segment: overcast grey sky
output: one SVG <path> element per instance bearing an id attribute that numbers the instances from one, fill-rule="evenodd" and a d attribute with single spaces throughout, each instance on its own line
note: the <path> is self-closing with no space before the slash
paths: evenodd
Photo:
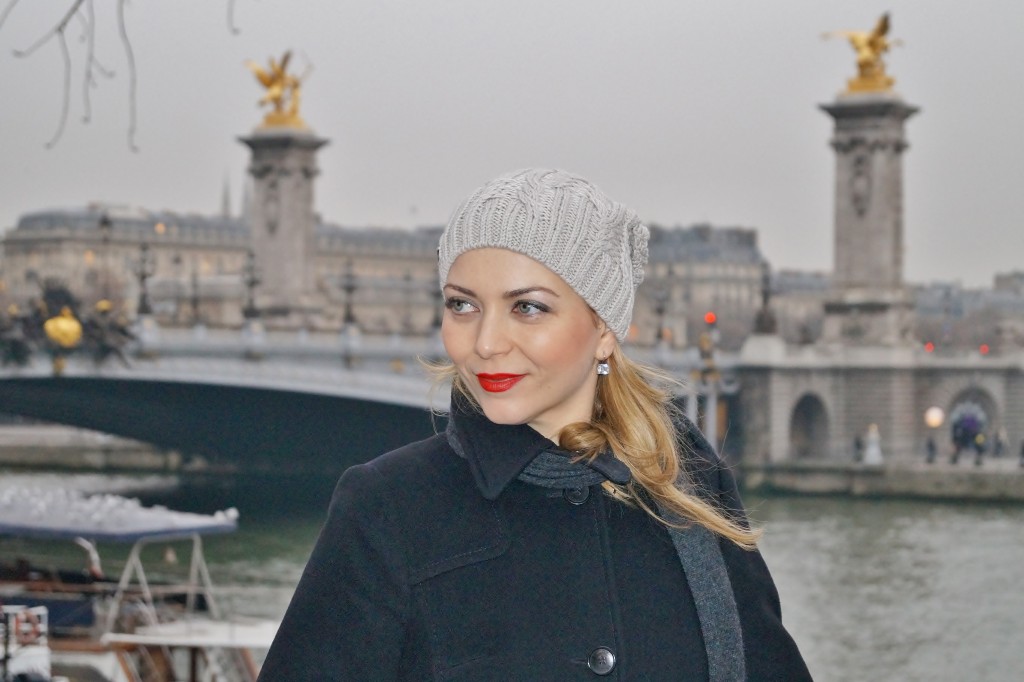
<path id="1" fill-rule="evenodd" d="M 909 149 L 905 157 L 905 272 L 909 281 L 959 280 L 968 285 L 988 284 L 993 273 L 1022 268 L 1024 253 L 1024 2 L 929 0 L 786 1 L 599 0 L 236 0 L 237 36 L 226 28 L 227 0 L 135 1 L 125 14 L 138 65 L 138 154 L 128 150 L 127 64 L 117 36 L 113 0 L 97 0 L 97 57 L 118 73 L 92 91 L 93 121 L 84 126 L 81 82 L 84 50 L 76 27 L 69 30 L 73 64 L 70 120 L 56 149 L 43 149 L 59 120 L 63 62 L 55 42 L 25 60 L 10 56 L 57 22 L 71 0 L 21 0 L 0 30 L 0 158 L 0 227 L 9 227 L 24 212 L 100 201 L 184 212 L 216 213 L 226 176 L 237 207 L 247 160 L 246 149 L 235 140 L 259 124 L 262 89 L 242 64 L 294 49 L 298 65 L 314 65 L 303 89 L 303 115 L 316 133 L 331 140 L 321 152 L 315 204 L 326 219 L 347 225 L 409 226 L 442 223 L 462 196 L 501 171 L 546 164 L 582 173 L 651 222 L 687 225 L 698 221 L 758 228 L 763 252 L 776 267 L 831 269 L 834 160 L 829 145 L 831 121 L 817 105 L 832 100 L 855 70 L 853 52 L 845 40 L 823 41 L 820 33 L 836 28 L 870 29 L 885 10 L 892 12 L 892 36 L 905 42 L 887 56 L 898 94 L 923 110 L 908 122 Z"/>

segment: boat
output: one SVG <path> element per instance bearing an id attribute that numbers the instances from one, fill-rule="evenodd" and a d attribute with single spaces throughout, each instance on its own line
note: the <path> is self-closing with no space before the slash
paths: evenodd
<path id="1" fill-rule="evenodd" d="M 21 559 L 0 567 L 0 597 L 8 624 L 0 641 L 5 666 L 14 670 L 16 653 L 19 670 L 28 665 L 40 679 L 99 680 L 110 682 L 140 682 L 189 681 L 254 682 L 258 674 L 260 654 L 270 647 L 278 622 L 225 616 L 218 603 L 203 551 L 203 536 L 236 531 L 238 512 L 234 508 L 206 515 L 144 506 L 136 499 L 108 494 L 87 495 L 75 490 L 0 486 L 0 535 L 28 538 L 69 540 L 87 551 L 88 567 L 80 571 L 39 567 Z M 152 581 L 143 564 L 143 550 L 157 543 L 169 557 L 187 556 L 187 571 L 179 580 Z M 124 568 L 116 580 L 103 575 L 97 546 L 107 542 L 132 543 Z"/>
<path id="2" fill-rule="evenodd" d="M 30 682 L 55 680 L 51 674 L 51 665 L 50 654 L 47 644 L 47 607 L 4 606 L 0 609 L 0 679 Z"/>

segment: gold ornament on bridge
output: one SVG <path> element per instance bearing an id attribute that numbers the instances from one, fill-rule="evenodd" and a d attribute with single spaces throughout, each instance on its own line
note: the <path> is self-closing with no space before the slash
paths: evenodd
<path id="1" fill-rule="evenodd" d="M 309 70 L 301 76 L 288 73 L 287 69 L 291 58 L 291 51 L 286 51 L 279 62 L 272 57 L 269 60 L 269 68 L 265 69 L 255 62 L 250 60 L 245 65 L 254 73 L 257 79 L 266 89 L 266 93 L 259 101 L 259 105 L 270 105 L 271 109 L 265 116 L 261 128 L 277 128 L 281 127 L 307 129 L 306 125 L 299 113 L 301 94 L 301 84 L 308 74 Z"/>
<path id="2" fill-rule="evenodd" d="M 885 13 L 879 19 L 874 28 L 870 32 L 848 30 L 834 31 L 823 34 L 823 39 L 838 37 L 846 38 L 855 51 L 858 76 L 847 81 L 847 93 L 882 92 L 891 91 L 895 80 L 886 74 L 882 56 L 892 46 L 902 44 L 899 40 L 890 41 L 887 37 L 890 27 L 889 14 Z"/>
<path id="3" fill-rule="evenodd" d="M 58 315 L 47 319 L 43 325 L 44 332 L 53 346 L 51 353 L 52 357 L 52 369 L 54 376 L 61 376 L 66 366 L 66 355 L 81 342 L 83 331 L 81 324 L 69 307 L 65 306 Z"/>
<path id="4" fill-rule="evenodd" d="M 60 314 L 45 321 L 44 330 L 49 340 L 61 349 L 70 350 L 80 343 L 82 336 L 82 326 L 69 307 L 63 307 Z"/>

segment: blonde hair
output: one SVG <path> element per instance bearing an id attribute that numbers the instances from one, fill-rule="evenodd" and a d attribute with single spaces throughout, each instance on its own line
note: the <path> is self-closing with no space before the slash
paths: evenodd
<path id="1" fill-rule="evenodd" d="M 637 506 L 666 526 L 685 527 L 687 522 L 696 523 L 746 549 L 754 549 L 761 532 L 749 527 L 740 515 L 742 510 L 729 510 L 714 505 L 697 494 L 696 483 L 681 465 L 684 443 L 680 442 L 674 420 L 678 416 L 669 391 L 658 386 L 678 383 L 664 373 L 632 361 L 616 346 L 608 360 L 611 372 L 599 379 L 593 416 L 590 422 L 573 423 L 563 428 L 559 436 L 559 447 L 580 454 L 580 460 L 590 460 L 607 448 L 631 470 L 632 481 L 624 486 L 605 483 L 614 498 Z M 638 489 L 642 490 L 656 504 L 654 509 Z M 680 521 L 668 519 L 658 513 L 657 508 Z"/>
<path id="2" fill-rule="evenodd" d="M 622 487 L 606 481 L 605 488 L 614 499 L 636 506 L 665 526 L 682 527 L 695 523 L 745 549 L 754 549 L 761 534 L 759 530 L 749 528 L 740 516 L 741 511 L 717 507 L 697 495 L 695 483 L 681 465 L 681 447 L 673 419 L 677 416 L 669 391 L 658 387 L 676 382 L 663 373 L 630 360 L 617 345 L 608 360 L 611 372 L 599 379 L 592 421 L 568 424 L 559 434 L 559 447 L 579 454 L 578 461 L 588 461 L 608 449 L 631 470 L 632 481 Z M 475 405 L 475 401 L 450 362 L 424 363 L 437 382 L 451 380 L 452 391 L 458 391 Z M 660 515 L 657 509 L 663 510 L 679 521 Z"/>

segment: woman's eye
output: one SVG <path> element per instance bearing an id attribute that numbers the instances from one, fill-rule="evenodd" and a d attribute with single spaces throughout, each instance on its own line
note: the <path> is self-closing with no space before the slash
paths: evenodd
<path id="1" fill-rule="evenodd" d="M 473 305 L 464 299 L 454 298 L 448 298 L 445 302 L 445 307 L 452 311 L 454 313 L 458 314 L 470 312 L 473 310 Z"/>
<path id="2" fill-rule="evenodd" d="M 540 303 L 529 301 L 520 301 L 515 304 L 514 309 L 516 313 L 528 316 L 533 316 L 541 313 L 548 312 L 548 308 Z"/>

